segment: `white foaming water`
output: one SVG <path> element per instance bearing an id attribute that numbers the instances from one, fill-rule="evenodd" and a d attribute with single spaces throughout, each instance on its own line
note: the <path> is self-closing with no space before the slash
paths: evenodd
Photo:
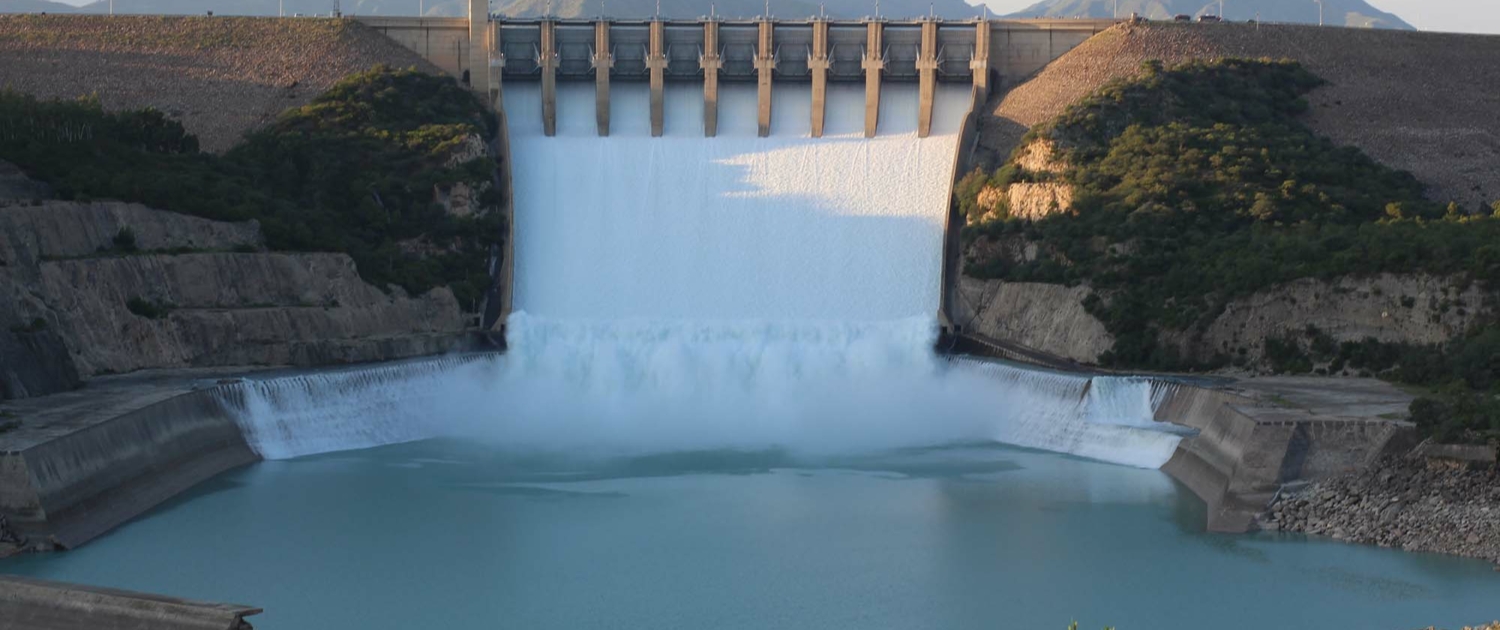
<path id="1" fill-rule="evenodd" d="M 889 86 L 883 103 L 881 136 L 863 139 L 863 87 L 830 86 L 825 139 L 809 138 L 810 101 L 806 84 L 774 90 L 772 137 L 756 138 L 755 86 L 722 86 L 718 137 L 703 138 L 701 87 L 669 86 L 666 137 L 650 138 L 648 92 L 643 84 L 622 84 L 613 89 L 611 137 L 596 137 L 592 84 L 560 84 L 557 136 L 548 138 L 540 130 L 539 95 L 535 84 L 506 85 L 506 105 L 510 122 L 516 207 L 515 305 L 533 315 L 566 319 L 775 320 L 881 321 L 936 314 L 944 227 L 957 128 L 967 104 L 968 90 L 943 89 L 936 102 L 932 138 L 915 138 L 916 92 L 913 86 Z"/>
<path id="2" fill-rule="evenodd" d="M 1092 377 L 1018 368 L 1010 365 L 956 358 L 951 362 L 953 378 L 963 381 L 966 393 L 992 402 L 997 432 L 991 437 L 1007 443 L 1146 468 L 1158 468 L 1167 462 L 1175 450 L 1181 436 L 1162 430 L 1164 426 L 1153 421 L 1154 413 L 1166 390 L 1145 379 L 1126 377 Z"/>
<path id="3" fill-rule="evenodd" d="M 880 137 L 862 138 L 863 92 L 856 86 L 831 86 L 825 139 L 810 139 L 807 86 L 776 88 L 772 138 L 756 138 L 754 87 L 729 85 L 722 87 L 719 138 L 702 138 L 702 91 L 696 86 L 669 86 L 666 138 L 650 138 L 646 86 L 622 83 L 613 90 L 611 138 L 596 138 L 591 84 L 561 84 L 557 137 L 542 137 L 537 86 L 506 85 L 515 190 L 515 307 L 507 328 L 509 351 L 494 361 L 425 367 L 404 366 L 377 377 L 332 374 L 258 383 L 246 388 L 245 430 L 262 456 L 285 457 L 445 435 L 481 438 L 516 447 L 608 453 L 767 447 L 830 453 L 992 439 L 1142 467 L 1158 467 L 1170 457 L 1178 437 L 1151 429 L 1153 386 L 1144 380 L 1084 378 L 971 361 L 941 361 L 933 353 L 950 170 L 968 89 L 943 89 L 938 96 L 932 138 L 916 139 L 916 87 L 888 86 L 883 102 Z"/>
<path id="4" fill-rule="evenodd" d="M 427 439 L 448 431 L 443 424 L 456 415 L 470 411 L 469 406 L 487 397 L 484 384 L 492 381 L 497 355 L 474 355 L 267 379 L 250 379 L 222 390 L 250 447 L 265 459 L 282 459 L 320 453 L 355 449 Z"/>

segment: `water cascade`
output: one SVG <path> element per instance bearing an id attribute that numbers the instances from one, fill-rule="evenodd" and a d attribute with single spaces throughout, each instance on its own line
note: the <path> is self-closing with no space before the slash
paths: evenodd
<path id="1" fill-rule="evenodd" d="M 994 440 L 1143 467 L 1159 467 L 1171 454 L 1179 437 L 1156 429 L 1151 417 L 1163 389 L 1141 379 L 1090 378 L 967 360 L 943 361 L 934 352 L 944 226 L 958 126 L 968 102 L 968 88 L 939 90 L 931 138 L 916 138 L 917 88 L 900 84 L 887 87 L 878 138 L 862 138 L 863 90 L 858 86 L 831 86 L 825 138 L 808 138 L 810 105 L 806 85 L 775 88 L 771 138 L 756 137 L 754 86 L 722 87 L 719 137 L 702 138 L 702 93 L 695 85 L 668 87 L 665 137 L 650 138 L 647 86 L 624 84 L 614 89 L 611 137 L 596 137 L 591 85 L 560 85 L 557 136 L 543 137 L 536 85 L 506 85 L 515 190 L 515 310 L 507 326 L 507 355 L 469 363 L 439 362 L 251 383 L 243 388 L 245 429 L 255 450 L 272 459 L 455 434 L 526 448 L 644 452 L 733 448 L 774 448 L 834 452 Z"/>
<path id="2" fill-rule="evenodd" d="M 441 424 L 484 396 L 482 384 L 490 380 L 498 355 L 472 355 L 266 379 L 249 379 L 221 389 L 221 395 L 229 399 L 230 407 L 240 410 L 236 419 L 251 448 L 266 459 L 281 459 L 326 452 L 356 449 L 430 438 L 445 432 Z"/>

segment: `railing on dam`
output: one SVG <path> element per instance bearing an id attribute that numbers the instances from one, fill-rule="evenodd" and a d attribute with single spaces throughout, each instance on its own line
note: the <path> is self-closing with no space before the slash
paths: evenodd
<path id="1" fill-rule="evenodd" d="M 762 135 L 769 132 L 771 86 L 782 81 L 810 84 L 814 108 L 812 136 L 822 136 L 821 114 L 828 82 L 863 82 L 866 87 L 865 136 L 874 136 L 880 108 L 880 87 L 883 82 L 917 82 L 920 87 L 919 135 L 925 136 L 930 128 L 933 96 L 938 82 L 969 82 L 986 94 L 992 83 L 1005 86 L 1028 76 L 1097 33 L 1116 24 L 1117 20 L 885 20 L 773 19 L 729 20 L 705 17 L 697 20 L 512 18 L 486 14 L 482 0 L 471 0 L 474 18 L 359 18 L 363 23 L 415 51 L 455 76 L 467 77 L 472 87 L 499 104 L 501 83 L 538 80 L 542 85 L 544 128 L 548 135 L 554 134 L 557 81 L 592 81 L 597 87 L 600 135 L 608 135 L 609 87 L 612 81 L 648 81 L 651 87 L 653 133 L 661 135 L 663 85 L 668 82 L 702 82 L 705 102 L 704 134 L 715 136 L 719 82 L 756 83 L 760 97 L 758 114 Z"/>

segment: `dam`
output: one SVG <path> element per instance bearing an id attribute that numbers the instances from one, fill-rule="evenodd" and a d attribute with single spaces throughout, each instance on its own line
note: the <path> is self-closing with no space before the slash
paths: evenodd
<path id="1" fill-rule="evenodd" d="M 700 84 L 703 96 L 702 131 L 708 137 L 717 134 L 719 84 L 748 83 L 757 85 L 756 119 L 760 136 L 771 133 L 772 85 L 783 83 L 802 85 L 812 103 L 808 116 L 812 137 L 821 137 L 827 110 L 826 94 L 831 84 L 864 84 L 864 136 L 874 137 L 880 116 L 882 84 L 917 83 L 919 95 L 918 134 L 924 137 L 930 132 L 936 91 L 940 83 L 967 83 L 986 95 L 992 84 L 1011 86 L 1118 20 L 892 20 L 876 17 L 855 21 L 818 18 L 733 20 L 706 17 L 698 20 L 540 19 L 516 20 L 487 15 L 483 1 L 470 0 L 470 18 L 360 18 L 361 22 L 403 44 L 453 75 L 466 77 L 474 89 L 499 102 L 502 83 L 535 81 L 541 84 L 543 129 L 548 136 L 555 132 L 558 81 L 593 82 L 597 134 L 610 135 L 613 82 L 646 82 L 650 85 L 652 135 L 663 135 L 665 85 L 676 82 Z"/>
<path id="2" fill-rule="evenodd" d="M 929 88 L 919 67 L 922 26 L 890 28 L 918 52 L 889 52 L 912 67 L 882 73 L 872 134 L 868 74 L 847 72 L 855 49 L 831 44 L 867 25 L 830 27 L 829 84 L 816 92 L 814 76 L 761 83 L 749 42 L 724 46 L 725 80 L 709 99 L 705 74 L 668 75 L 698 53 L 679 44 L 654 79 L 649 41 L 632 71 L 624 42 L 652 31 L 708 34 L 704 23 L 610 25 L 614 68 L 603 83 L 577 63 L 593 24 L 556 22 L 555 82 L 547 79 L 542 43 L 547 23 L 491 21 L 475 29 L 500 45 L 480 55 L 492 83 L 469 78 L 502 114 L 512 231 L 504 351 L 352 369 L 235 377 L 191 393 L 217 446 L 256 463 L 222 474 L 69 553 L 11 558 L 2 572 L 256 605 L 258 627 L 765 628 L 1056 628 L 1070 620 L 1158 628 L 1285 626 L 1285 608 L 1300 610 L 1309 626 L 1446 623 L 1490 614 L 1494 579 L 1487 565 L 1268 535 L 1233 540 L 1203 531 L 1207 508 L 1161 471 L 1195 432 L 1160 421 L 1167 409 L 1191 414 L 1174 381 L 1064 373 L 936 353 L 951 246 L 950 189 L 966 148 L 979 88 L 974 53 L 946 47 Z M 48 479 L 33 514 L 72 516 L 93 507 L 81 498 L 109 481 L 97 469 L 71 476 L 78 446 L 55 443 L 50 452 L 6 451 L 5 473 Z M 132 420 L 172 442 L 169 411 Z M 730 39 L 760 35 L 766 23 L 726 24 Z M 952 37 L 992 35 L 1002 26 L 957 24 Z M 88 448 L 136 428 L 132 423 L 94 432 Z M 774 25 L 786 60 L 799 27 Z M 1225 575 L 1256 590 L 1255 599 L 1223 586 Z M 1241 446 L 1205 424 L 1224 452 Z M 130 465 L 150 470 L 152 453 L 139 453 Z M 1252 432 L 1236 417 L 1224 433 Z"/>

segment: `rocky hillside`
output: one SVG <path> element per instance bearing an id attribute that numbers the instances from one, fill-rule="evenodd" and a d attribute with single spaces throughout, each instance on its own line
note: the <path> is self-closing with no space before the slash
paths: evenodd
<path id="1" fill-rule="evenodd" d="M 1367 339 L 1423 344 L 1440 343 L 1469 329 L 1492 308 L 1483 286 L 1500 272 L 1493 239 L 1499 226 L 1490 209 L 1436 204 L 1422 198 L 1422 186 L 1410 176 L 1381 166 L 1356 150 L 1320 138 L 1300 119 L 1309 106 L 1304 96 L 1323 81 L 1296 63 L 1229 59 L 1168 68 L 1154 61 L 1142 77 L 1113 82 L 1033 131 L 1028 144 L 992 175 L 978 172 L 965 178 L 958 192 L 966 218 L 966 274 L 1014 283 L 1064 283 L 1116 338 L 1108 360 L 1127 365 L 1164 368 L 1183 360 L 1188 364 L 1256 363 L 1268 338 L 1311 327 L 1332 335 L 1333 342 Z M 995 300 L 970 282 L 962 303 L 978 323 L 1015 314 L 987 315 Z M 1076 359 L 1078 349 L 1098 344 L 1065 344 Z"/>
<path id="2" fill-rule="evenodd" d="M 1305 0 L 1238 0 L 1222 4 L 1214 0 L 1045 0 L 1007 17 L 1089 17 L 1093 18 L 1128 17 L 1133 14 L 1152 20 L 1167 20 L 1179 15 L 1198 16 L 1219 14 L 1222 5 L 1225 19 L 1240 22 L 1255 20 L 1271 22 L 1318 24 L 1320 19 L 1319 5 Z M 1388 28 L 1413 30 L 1412 26 L 1397 16 L 1378 9 L 1363 0 L 1324 0 L 1321 18 L 1326 25 L 1362 28 Z"/>
<path id="3" fill-rule="evenodd" d="M 350 257 L 340 254 L 266 252 L 259 224 L 218 222 L 117 202 L 73 202 L 44 199 L 45 189 L 22 178 L 14 168 L 0 162 L 0 365 L 0 399 L 37 395 L 68 389 L 90 376 L 150 368 L 241 365 L 309 365 L 391 359 L 444 352 L 459 343 L 466 324 L 452 292 L 443 287 L 415 297 L 398 290 L 387 293 L 361 280 Z"/>
<path id="4" fill-rule="evenodd" d="M 1257 372 L 1375 375 L 1435 392 L 1412 403 L 1411 417 L 1425 437 L 1471 443 L 1500 440 L 1500 281 L 1500 201 L 1486 196 L 1437 203 L 1416 176 L 1384 166 L 1360 150 L 1320 135 L 1311 123 L 1325 80 L 1297 62 L 1225 58 L 1170 66 L 1152 60 L 1071 104 L 1028 134 L 998 169 L 969 173 L 955 190 L 964 217 L 964 278 L 957 287 L 954 320 L 971 331 L 1082 361 L 1133 369 L 1239 369 Z M 1488 161 L 1471 156 L 1453 162 L 1481 172 Z M 1106 33 L 1105 42 L 1132 37 L 1127 28 Z"/>
<path id="5" fill-rule="evenodd" d="M 1497 306 L 1481 288 L 1460 278 L 1414 274 L 1383 274 L 1372 277 L 1348 277 L 1331 280 L 1303 279 L 1228 302 L 1222 314 L 1212 320 L 1204 331 L 1170 333 L 1162 341 L 1202 362 L 1218 352 L 1235 357 L 1244 365 L 1262 365 L 1267 358 L 1267 341 L 1312 329 L 1338 343 L 1374 340 L 1390 343 L 1436 344 L 1460 336 L 1474 325 L 1495 316 Z M 1089 287 L 966 278 L 961 279 L 956 301 L 958 321 L 972 331 L 1087 364 L 1097 364 L 1113 346 L 1116 338 L 1084 305 L 1094 293 Z M 1361 369 L 1346 366 L 1335 374 L 1356 375 Z"/>
<path id="6" fill-rule="evenodd" d="M 440 72 L 416 54 L 351 20 L 277 20 L 238 18 L 47 15 L 0 15 L 0 86 L 48 99 L 97 94 L 107 109 L 120 110 L 154 107 L 181 121 L 189 132 L 199 137 L 205 150 L 221 152 L 236 144 L 247 131 L 266 125 L 286 108 L 305 104 L 345 76 L 381 63 L 398 68 L 415 67 L 434 74 Z"/>
<path id="7" fill-rule="evenodd" d="M 1355 146 L 1386 166 L 1411 172 L 1428 187 L 1429 198 L 1440 202 L 1455 201 L 1476 208 L 1500 198 L 1500 170 L 1491 167 L 1500 157 L 1500 92 L 1500 37 L 1343 29 L 1322 29 L 1308 26 L 1227 24 L 1217 25 L 1142 23 L 1119 26 L 1093 38 L 1049 65 L 1044 71 L 1007 91 L 996 92 L 988 106 L 991 115 L 983 123 L 981 141 L 995 163 L 1006 158 L 1027 129 L 1058 116 L 1068 106 L 1114 79 L 1139 75 L 1143 62 L 1155 59 L 1171 65 L 1190 60 L 1232 57 L 1294 59 L 1327 82 L 1306 96 L 1312 107 L 1300 118 L 1311 128 L 1341 145 Z"/>

